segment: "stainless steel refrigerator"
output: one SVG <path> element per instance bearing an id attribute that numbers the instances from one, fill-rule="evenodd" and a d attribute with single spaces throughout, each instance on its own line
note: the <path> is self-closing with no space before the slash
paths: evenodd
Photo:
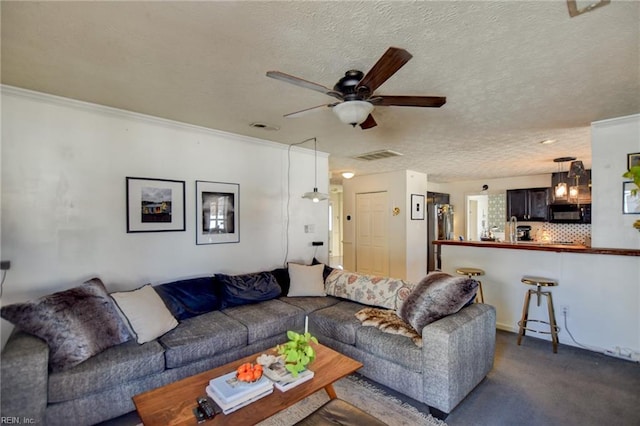
<path id="1" fill-rule="evenodd" d="M 454 239 L 453 228 L 453 216 L 454 210 L 453 206 L 449 204 L 449 194 L 427 192 L 427 245 L 427 272 L 433 271 L 439 269 L 440 265 L 438 263 L 436 253 L 436 247 L 432 244 L 434 240 L 450 240 Z"/>

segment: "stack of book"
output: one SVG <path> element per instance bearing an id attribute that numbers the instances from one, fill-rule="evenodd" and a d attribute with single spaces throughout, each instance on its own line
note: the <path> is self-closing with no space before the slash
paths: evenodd
<path id="1" fill-rule="evenodd" d="M 248 383 L 237 380 L 235 371 L 211 380 L 206 389 L 207 394 L 219 405 L 225 415 L 237 410 L 273 392 L 273 382 L 263 375 L 260 379 L 252 383 Z"/>
<path id="2" fill-rule="evenodd" d="M 301 372 L 295 377 L 287 370 L 281 362 L 277 362 L 265 367 L 263 371 L 266 376 L 273 381 L 275 387 L 280 391 L 285 392 L 313 378 L 314 376 L 314 372 L 308 369 Z"/>

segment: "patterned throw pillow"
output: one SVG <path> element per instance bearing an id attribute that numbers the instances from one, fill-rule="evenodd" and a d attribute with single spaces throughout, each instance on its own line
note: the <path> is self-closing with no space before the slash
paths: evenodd
<path id="1" fill-rule="evenodd" d="M 328 295 L 343 298 L 361 303 L 367 305 L 387 308 L 388 309 L 396 309 L 400 307 L 413 288 L 412 284 L 404 280 L 386 277 L 379 277 L 361 274 L 335 269 L 331 273 L 327 278 L 325 282 L 325 288 Z"/>
<path id="2" fill-rule="evenodd" d="M 475 297 L 478 287 L 478 282 L 465 276 L 452 276 L 443 272 L 431 272 L 419 283 L 415 287 L 397 311 L 399 317 L 409 324 L 420 334 L 425 326 L 437 320 L 457 312 Z"/>
<path id="3" fill-rule="evenodd" d="M 2 307 L 0 315 L 24 331 L 43 339 L 49 346 L 49 365 L 52 371 L 59 371 L 77 365 L 107 348 L 128 341 L 131 336 L 100 279 L 94 278 L 77 287 L 43 297 L 37 300 L 14 304 Z"/>

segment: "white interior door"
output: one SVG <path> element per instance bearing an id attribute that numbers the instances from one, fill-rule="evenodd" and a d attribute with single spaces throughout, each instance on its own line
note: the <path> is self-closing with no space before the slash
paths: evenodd
<path id="1" fill-rule="evenodd" d="M 467 226 L 467 234 L 466 238 L 470 241 L 479 240 L 478 235 L 479 235 L 478 226 L 478 201 L 474 199 L 468 199 Z"/>
<path id="2" fill-rule="evenodd" d="M 375 193 L 368 193 L 356 194 L 356 245 L 355 249 L 356 261 L 356 272 L 366 274 L 385 276 L 389 275 L 388 228 L 388 211 L 387 192 L 377 192 Z"/>

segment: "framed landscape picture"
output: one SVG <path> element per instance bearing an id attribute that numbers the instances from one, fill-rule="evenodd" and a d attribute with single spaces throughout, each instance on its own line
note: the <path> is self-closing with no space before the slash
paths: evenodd
<path id="1" fill-rule="evenodd" d="M 205 244 L 234 243 L 239 242 L 239 184 L 202 181 L 196 181 L 196 244 L 200 245 Z"/>
<path id="2" fill-rule="evenodd" d="M 631 154 L 627 154 L 627 158 L 628 162 L 627 168 L 630 170 L 632 166 L 640 166 L 640 153 L 629 153 Z"/>
<path id="3" fill-rule="evenodd" d="M 146 232 L 185 231 L 185 181 L 132 177 L 126 177 L 127 233 Z"/>

